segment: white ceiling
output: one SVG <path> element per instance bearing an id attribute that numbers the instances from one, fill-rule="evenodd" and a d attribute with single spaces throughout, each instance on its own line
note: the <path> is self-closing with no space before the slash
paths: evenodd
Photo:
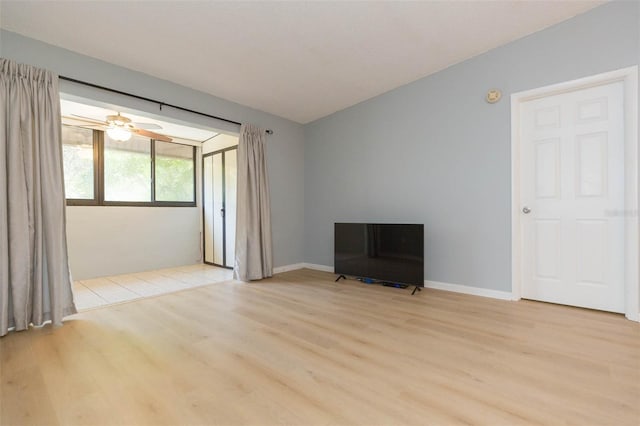
<path id="1" fill-rule="evenodd" d="M 425 76 L 481 53 L 574 16 L 598 5 L 604 1 L 478 1 L 370 2 L 305 2 L 123 1 L 24 1 L 0 0 L 0 27 L 115 64 L 187 86 L 201 91 L 302 123 L 309 122 Z"/>

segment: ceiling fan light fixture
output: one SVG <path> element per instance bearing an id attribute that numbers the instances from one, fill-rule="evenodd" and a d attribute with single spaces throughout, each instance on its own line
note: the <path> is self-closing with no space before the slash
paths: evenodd
<path id="1" fill-rule="evenodd" d="M 132 135 L 128 129 L 122 127 L 112 126 L 106 130 L 109 137 L 114 140 L 119 141 L 126 141 L 130 139 Z"/>

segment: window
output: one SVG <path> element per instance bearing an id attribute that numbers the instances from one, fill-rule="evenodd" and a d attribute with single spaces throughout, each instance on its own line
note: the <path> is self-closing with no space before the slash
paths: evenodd
<path id="1" fill-rule="evenodd" d="M 151 140 L 134 135 L 126 142 L 112 140 L 105 132 L 104 137 L 104 201 L 131 202 L 151 202 Z"/>
<path id="2" fill-rule="evenodd" d="M 194 173 L 193 148 L 188 146 L 158 141 L 155 141 L 155 196 L 157 201 L 169 201 L 194 202 Z"/>
<path id="3" fill-rule="evenodd" d="M 65 188 L 67 199 L 74 200 L 87 200 L 91 201 L 95 199 L 96 171 L 94 157 L 94 136 L 92 130 L 78 127 L 63 125 L 62 130 Z"/>
<path id="4" fill-rule="evenodd" d="M 195 147 L 171 142 L 163 142 L 135 135 L 126 142 L 112 140 L 104 131 L 64 125 L 62 130 L 65 183 L 68 205 L 124 205 L 147 206 L 195 206 Z"/>

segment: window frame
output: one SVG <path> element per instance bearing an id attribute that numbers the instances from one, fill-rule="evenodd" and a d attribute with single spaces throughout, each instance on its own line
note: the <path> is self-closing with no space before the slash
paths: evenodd
<path id="1" fill-rule="evenodd" d="M 193 178 L 192 186 L 193 192 L 193 201 L 157 201 L 155 196 L 156 192 L 156 167 L 155 148 L 156 140 L 150 137 L 150 152 L 151 170 L 149 183 L 151 186 L 151 201 L 108 201 L 104 199 L 104 131 L 95 129 L 92 129 L 93 133 L 94 187 L 94 199 L 76 199 L 66 198 L 66 206 L 121 206 L 144 207 L 197 207 L 197 189 L 196 185 L 197 179 L 197 155 L 196 146 L 185 144 L 181 144 L 174 142 L 167 142 L 192 147 Z"/>
<path id="2" fill-rule="evenodd" d="M 151 139 L 151 157 L 152 161 L 151 174 L 152 183 L 151 192 L 152 201 L 155 206 L 180 207 L 197 207 L 197 153 L 196 146 L 187 144 L 182 144 L 171 141 L 171 142 L 155 140 L 156 139 Z M 193 178 L 192 187 L 193 201 L 160 201 L 156 200 L 156 142 L 172 143 L 183 146 L 190 147 L 192 150 L 192 156 Z"/>
<path id="3" fill-rule="evenodd" d="M 94 186 L 93 197 L 92 199 L 76 198 L 66 198 L 66 187 L 65 190 L 66 206 L 95 206 L 99 205 L 100 193 L 101 191 L 99 181 L 101 174 L 99 168 L 100 160 L 99 139 L 100 135 L 98 135 L 99 131 L 92 129 L 93 153 L 93 182 Z M 79 126 L 74 126 L 68 125 L 71 127 L 77 127 Z"/>

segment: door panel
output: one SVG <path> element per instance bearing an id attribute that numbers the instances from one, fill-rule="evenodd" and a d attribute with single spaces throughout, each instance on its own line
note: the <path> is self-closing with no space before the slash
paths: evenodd
<path id="1" fill-rule="evenodd" d="M 577 135 L 576 139 L 577 159 L 577 195 L 580 197 L 602 197 L 606 196 L 607 168 L 608 149 L 607 148 L 607 132 L 597 132 L 597 133 Z"/>
<path id="2" fill-rule="evenodd" d="M 535 192 L 536 198 L 557 198 L 559 195 L 560 180 L 559 173 L 559 146 L 560 140 L 556 138 L 538 141 L 535 141 L 535 176 L 536 180 L 535 185 Z"/>
<path id="3" fill-rule="evenodd" d="M 535 269 L 536 277 L 540 279 L 551 279 L 556 280 L 560 279 L 560 266 L 559 268 L 560 254 L 558 248 L 561 246 L 560 221 L 556 220 L 547 220 L 537 220 L 535 224 Z"/>
<path id="4" fill-rule="evenodd" d="M 213 176 L 212 171 L 212 160 L 211 156 L 203 158 L 203 229 L 204 251 L 204 261 L 208 263 L 213 263 L 213 217 L 212 180 Z"/>
<path id="5" fill-rule="evenodd" d="M 205 262 L 224 267 L 233 267 L 235 258 L 236 197 L 237 185 L 237 148 L 232 148 L 208 154 L 203 157 L 203 204 L 204 226 L 204 258 Z"/>
<path id="6" fill-rule="evenodd" d="M 611 213 L 624 210 L 624 158 L 623 87 L 621 82 L 538 99 L 523 103 L 521 109 L 521 206 L 531 208 L 530 214 L 521 213 L 523 268 L 523 297 L 532 299 L 617 312 L 624 312 L 624 218 Z"/>
<path id="7" fill-rule="evenodd" d="M 223 160 L 222 153 L 211 155 L 212 161 L 212 188 L 213 210 L 213 264 L 224 266 L 224 208 L 223 175 Z"/>
<path id="8" fill-rule="evenodd" d="M 582 266 L 578 270 L 577 282 L 604 285 L 606 281 L 605 272 L 607 262 L 606 243 L 607 221 L 603 220 L 586 220 L 582 219 L 577 221 L 577 263 Z"/>
<path id="9" fill-rule="evenodd" d="M 237 150 L 225 151 L 225 216 L 226 222 L 225 226 L 226 244 L 226 258 L 227 266 L 232 267 L 234 263 L 235 253 L 236 210 L 237 180 Z"/>

